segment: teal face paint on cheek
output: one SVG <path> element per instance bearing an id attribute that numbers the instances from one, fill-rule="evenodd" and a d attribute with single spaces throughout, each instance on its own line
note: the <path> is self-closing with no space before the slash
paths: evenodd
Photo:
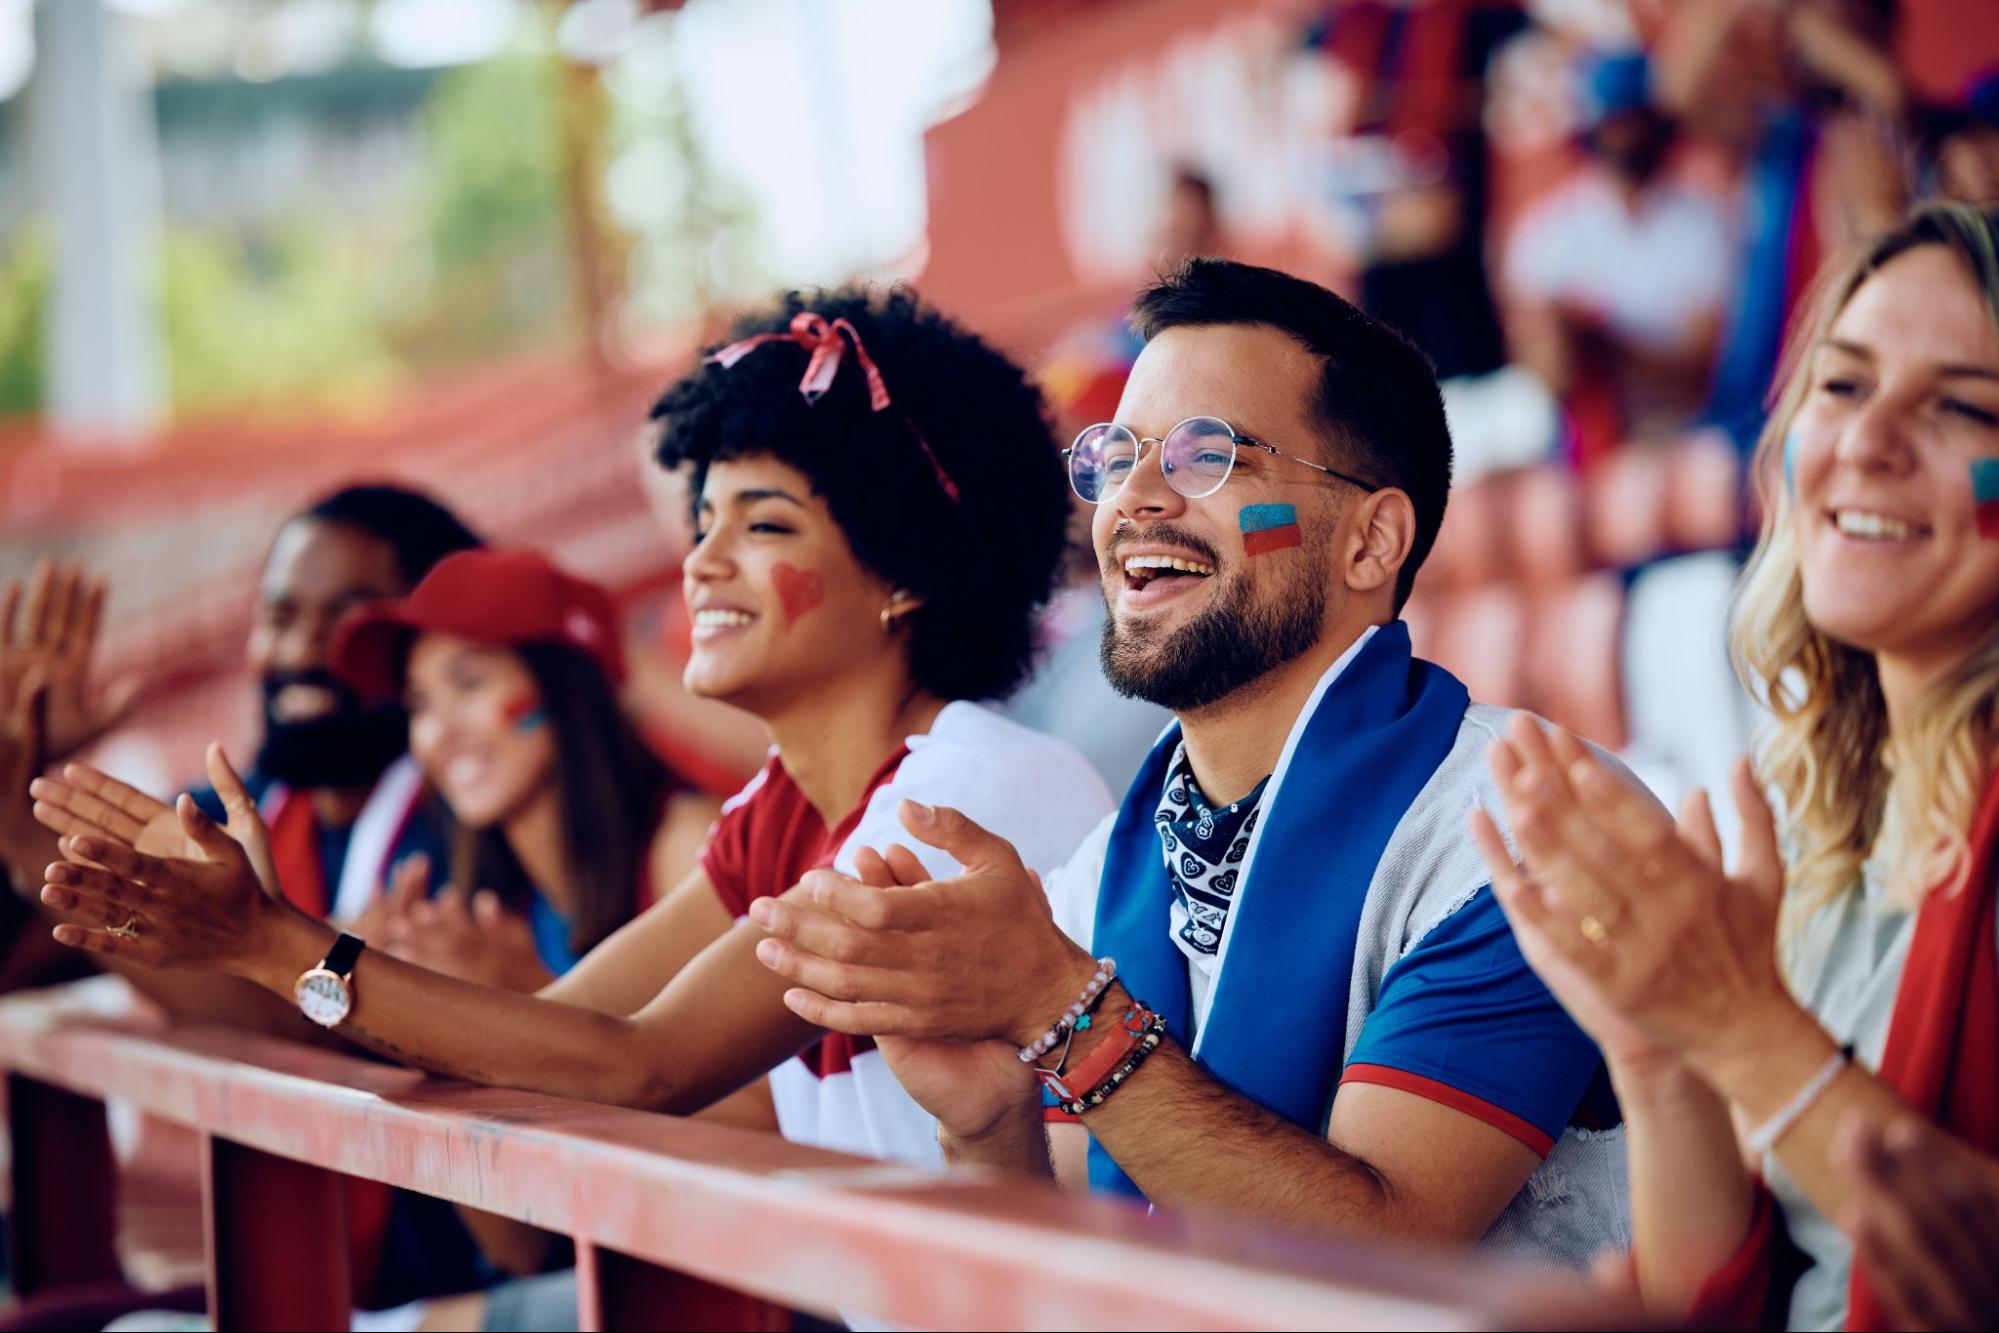
<path id="1" fill-rule="evenodd" d="M 547 715 L 537 699 L 531 696 L 523 696 L 507 704 L 503 713 L 519 732 L 531 732 L 546 724 Z"/>
<path id="2" fill-rule="evenodd" d="M 1969 466 L 1976 517 L 1977 529 L 1981 537 L 1992 540 L 1999 540 L 1999 458 L 1974 459 Z"/>
<path id="3" fill-rule="evenodd" d="M 1796 494 L 1796 479 L 1795 474 L 1798 439 L 1797 431 L 1793 429 L 1785 435 L 1782 447 L 1782 461 L 1783 475 L 1787 494 L 1794 498 Z"/>

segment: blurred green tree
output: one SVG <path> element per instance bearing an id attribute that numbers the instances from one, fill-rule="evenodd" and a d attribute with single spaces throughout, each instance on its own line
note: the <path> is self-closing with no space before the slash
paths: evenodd
<path id="1" fill-rule="evenodd" d="M 19 228 L 0 248 L 0 416 L 37 412 L 43 404 L 43 314 L 49 274 L 49 250 L 45 229 L 36 225 Z"/>

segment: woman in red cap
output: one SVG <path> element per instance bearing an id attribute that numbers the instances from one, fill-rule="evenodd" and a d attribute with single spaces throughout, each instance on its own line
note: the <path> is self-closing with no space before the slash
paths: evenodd
<path id="1" fill-rule="evenodd" d="M 1050 593 L 1064 546 L 1069 505 L 1063 465 L 1038 393 L 1015 364 L 900 291 L 881 297 L 849 289 L 787 299 L 669 390 L 658 405 L 661 463 L 690 470 L 699 539 L 682 572 L 694 629 L 687 687 L 762 717 L 775 742 L 770 763 L 725 809 L 694 871 L 535 998 L 463 983 L 404 963 L 292 911 L 259 889 L 247 852 L 190 807 L 179 812 L 187 843 L 176 856 L 149 856 L 129 846 L 140 831 L 125 808 L 148 799 L 80 766 L 36 787 L 43 811 L 79 861 L 55 868 L 46 892 L 73 914 L 61 942 L 157 965 L 223 969 L 296 999 L 308 1016 L 386 1054 L 456 1077 L 604 1102 L 691 1114 L 769 1073 L 779 1126 L 788 1138 L 870 1155 L 936 1161 L 935 1122 L 905 1095 L 870 1040 L 822 1032 L 785 1007 L 785 983 L 755 959 L 762 932 L 742 921 L 752 900 L 786 893 L 817 866 L 864 872 L 852 850 L 902 841 L 901 801 L 953 806 L 1016 844 L 1029 865 L 1051 870 L 1112 807 L 1108 791 L 1082 754 L 978 706 L 1018 686 L 1032 665 L 1034 612 Z M 941 850 L 914 853 L 940 878 L 961 869 Z M 226 792 L 234 780 L 213 748 L 210 767 Z M 465 759 L 467 792 L 482 779 Z"/>
<path id="2" fill-rule="evenodd" d="M 404 601 L 370 606 L 345 624 L 333 648 L 333 669 L 366 696 L 400 699 L 409 712 L 409 750 L 450 815 L 453 846 L 448 889 L 427 900 L 420 872 L 399 873 L 395 889 L 351 929 L 398 956 L 467 979 L 531 992 L 546 985 L 693 867 L 717 803 L 678 785 L 620 710 L 616 691 L 625 676 L 618 612 L 608 592 L 566 573 L 535 552 L 481 549 L 445 559 Z"/>

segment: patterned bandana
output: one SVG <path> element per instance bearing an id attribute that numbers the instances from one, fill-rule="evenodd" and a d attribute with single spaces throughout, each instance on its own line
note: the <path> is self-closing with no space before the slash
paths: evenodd
<path id="1" fill-rule="evenodd" d="M 1179 949 L 1206 972 L 1212 969 L 1240 876 L 1240 867 L 1259 815 L 1261 801 L 1269 780 L 1267 776 L 1246 797 L 1225 807 L 1213 807 L 1198 786 L 1187 760 L 1184 742 L 1175 748 L 1155 820 L 1175 899 L 1170 912 L 1173 937 Z"/>

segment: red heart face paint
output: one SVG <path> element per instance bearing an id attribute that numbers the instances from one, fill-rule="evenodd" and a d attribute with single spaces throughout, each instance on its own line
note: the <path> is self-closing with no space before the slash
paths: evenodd
<path id="1" fill-rule="evenodd" d="M 785 612 L 787 624 L 793 624 L 823 601 L 825 587 L 817 572 L 802 570 L 787 563 L 777 563 L 773 569 L 773 582 Z"/>

